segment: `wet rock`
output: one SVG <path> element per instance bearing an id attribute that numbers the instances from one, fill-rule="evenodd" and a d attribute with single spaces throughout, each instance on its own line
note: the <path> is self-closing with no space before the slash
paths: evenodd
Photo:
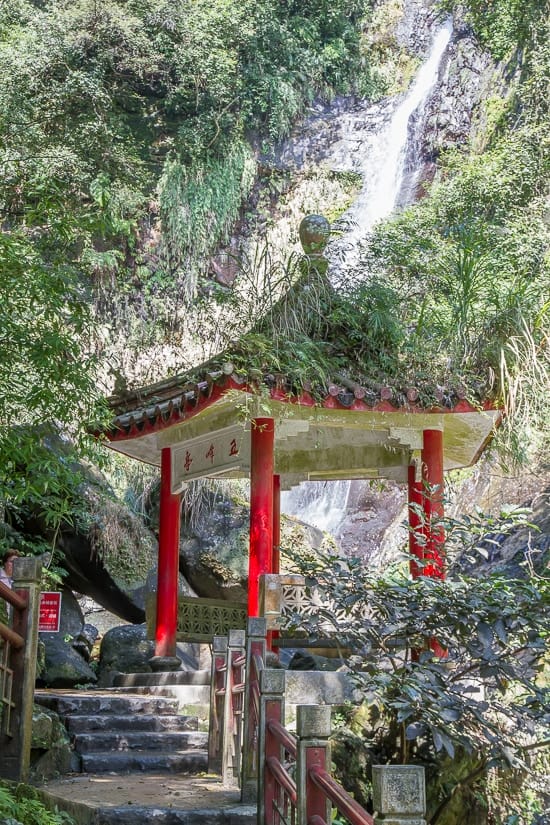
<path id="1" fill-rule="evenodd" d="M 79 760 L 72 749 L 69 736 L 57 713 L 35 705 L 33 714 L 31 748 L 31 760 L 30 773 L 33 781 L 44 781 L 69 772 L 80 770 Z"/>

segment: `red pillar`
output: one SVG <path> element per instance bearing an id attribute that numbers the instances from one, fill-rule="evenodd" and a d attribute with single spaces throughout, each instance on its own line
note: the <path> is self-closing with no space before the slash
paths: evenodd
<path id="1" fill-rule="evenodd" d="M 426 541 L 424 551 L 424 559 L 429 561 L 424 568 L 424 575 L 444 579 L 445 575 L 444 542 L 445 538 L 443 527 L 439 522 L 443 518 L 444 512 L 443 496 L 444 492 L 443 459 L 443 433 L 439 430 L 423 430 L 424 445 L 422 452 L 422 459 L 424 495 L 424 517 Z"/>
<path id="2" fill-rule="evenodd" d="M 178 597 L 179 551 L 180 529 L 180 495 L 171 493 L 171 448 L 163 448 L 161 452 L 161 479 L 159 529 L 159 547 L 155 649 L 155 657 L 176 657 L 176 640 Z"/>
<path id="3" fill-rule="evenodd" d="M 424 545 L 425 539 L 423 525 L 424 525 L 423 508 L 423 483 L 421 479 L 417 480 L 416 476 L 417 472 L 417 464 L 411 464 L 408 468 L 408 511 L 409 533 L 410 571 L 412 578 L 416 578 L 423 574 L 423 565 L 417 563 L 416 559 L 422 561 L 424 557 Z"/>
<path id="4" fill-rule="evenodd" d="M 444 515 L 443 434 L 441 430 L 424 430 L 423 435 L 422 465 L 423 475 L 423 497 L 425 532 L 424 563 L 423 575 L 441 579 L 445 579 L 444 529 L 440 521 Z M 429 646 L 435 656 L 443 659 L 448 655 L 446 649 L 438 642 L 437 638 L 430 638 Z"/>
<path id="5" fill-rule="evenodd" d="M 250 538 L 248 596 L 248 617 L 257 617 L 259 612 L 259 575 L 270 572 L 273 552 L 273 488 L 274 450 L 274 423 L 273 418 L 254 418 L 251 423 L 250 518 Z"/>

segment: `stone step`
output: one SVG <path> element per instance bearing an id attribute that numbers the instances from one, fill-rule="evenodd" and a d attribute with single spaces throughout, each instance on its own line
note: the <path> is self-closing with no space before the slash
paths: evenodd
<path id="1" fill-rule="evenodd" d="M 111 689 L 112 693 L 116 695 L 124 695 L 128 694 L 137 695 L 160 696 L 171 697 L 177 700 L 180 707 L 186 707 L 192 705 L 199 705 L 197 706 L 209 705 L 210 697 L 210 684 L 200 682 L 193 684 L 156 684 L 144 685 L 134 684 L 127 686 L 116 686 Z"/>
<path id="2" fill-rule="evenodd" d="M 208 737 L 206 733 L 194 731 L 190 732 L 152 732 L 148 731 L 134 732 L 130 730 L 133 726 L 132 720 L 128 719 L 126 731 L 108 732 L 78 733 L 74 738 L 74 748 L 81 755 L 106 751 L 114 752 L 143 751 L 185 751 L 195 749 L 203 749 L 207 747 Z"/>
<path id="3" fill-rule="evenodd" d="M 69 733 L 73 734 L 97 731 L 127 731 L 130 727 L 133 732 L 146 731 L 196 731 L 198 727 L 198 720 L 196 716 L 180 715 L 155 715 L 151 714 L 119 715 L 110 714 L 96 715 L 82 715 L 72 714 L 65 717 L 65 724 Z"/>
<path id="4" fill-rule="evenodd" d="M 236 805 L 232 807 L 217 809 L 211 809 L 179 810 L 175 808 L 154 808 L 138 806 L 128 806 L 105 808 L 96 811 L 94 817 L 94 825 L 141 825 L 147 822 L 153 822 L 157 825 L 255 825 L 257 818 L 257 811 L 256 806 L 244 805 Z"/>
<path id="5" fill-rule="evenodd" d="M 153 751 L 155 752 L 135 751 L 99 752 L 82 754 L 81 759 L 82 771 L 88 773 L 114 773 L 118 774 L 144 772 L 190 774 L 204 772 L 208 767 L 208 756 L 206 751 L 197 749 L 192 749 L 173 752 Z"/>
<path id="6" fill-rule="evenodd" d="M 36 703 L 56 712 L 62 717 L 73 714 L 86 715 L 112 714 L 116 715 L 131 714 L 162 715 L 177 715 L 179 705 L 177 700 L 171 697 L 145 694 L 130 694 L 120 695 L 107 692 L 69 693 L 65 694 L 46 691 L 36 691 L 35 696 Z"/>
<path id="7" fill-rule="evenodd" d="M 113 679 L 113 687 L 150 687 L 155 686 L 160 687 L 198 685 L 210 685 L 211 674 L 209 670 L 200 670 L 198 671 L 178 671 L 159 673 L 118 673 Z"/>

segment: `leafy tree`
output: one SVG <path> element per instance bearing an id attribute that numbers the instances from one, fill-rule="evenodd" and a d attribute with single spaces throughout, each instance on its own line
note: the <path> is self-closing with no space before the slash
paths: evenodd
<path id="1" fill-rule="evenodd" d="M 0 502 L 14 514 L 20 506 L 35 506 L 53 528 L 71 515 L 74 491 L 78 481 L 68 457 L 53 455 L 47 447 L 48 429 L 45 425 L 52 425 L 78 438 L 80 430 L 79 423 L 92 418 L 97 391 L 94 384 L 93 359 L 86 353 L 85 346 L 90 334 L 90 317 L 88 308 L 74 282 L 74 273 L 67 265 L 42 259 L 27 236 L 21 233 L 0 233 L 0 296 L 2 321 L 0 328 Z"/>
<path id="2" fill-rule="evenodd" d="M 308 616 L 292 617 L 291 625 L 315 637 L 336 639 L 367 710 L 362 743 L 374 761 L 421 762 L 433 767 L 431 777 L 443 769 L 442 765 L 470 765 L 459 781 L 466 786 L 496 768 L 525 770 L 529 754 L 547 746 L 550 700 L 544 680 L 539 680 L 548 650 L 548 618 L 550 594 L 548 578 L 534 574 L 517 581 L 500 576 L 476 577 L 457 574 L 445 581 L 421 577 L 412 582 L 399 564 L 382 575 L 373 574 L 362 558 L 345 558 L 327 552 L 297 559 L 314 599 Z M 450 541 L 468 555 L 484 540 L 483 518 L 453 524 Z M 453 782 L 445 791 L 440 785 L 433 801 L 430 822 L 435 824 L 453 795 Z M 517 519 L 508 517 L 506 522 L 485 524 L 485 531 L 493 535 L 496 528 L 508 533 Z M 433 638 L 448 652 L 445 658 L 434 657 L 429 643 Z"/>

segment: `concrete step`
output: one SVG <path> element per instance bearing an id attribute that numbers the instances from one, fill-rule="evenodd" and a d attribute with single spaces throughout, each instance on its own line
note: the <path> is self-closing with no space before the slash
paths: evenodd
<path id="1" fill-rule="evenodd" d="M 172 752 L 156 751 L 152 752 L 140 751 L 128 751 L 84 753 L 81 757 L 82 771 L 88 773 L 113 773 L 118 774 L 142 772 L 192 774 L 206 771 L 208 766 L 208 756 L 206 750 L 191 749 Z"/>
<path id="2" fill-rule="evenodd" d="M 106 751 L 124 752 L 137 750 L 148 751 L 178 751 L 207 748 L 208 737 L 206 733 L 193 731 L 173 732 L 163 732 L 149 731 L 133 732 L 132 720 L 127 720 L 127 727 L 124 731 L 81 733 L 74 735 L 74 749 L 81 755 Z"/>
<path id="3" fill-rule="evenodd" d="M 240 792 L 235 788 L 223 787 L 220 779 L 212 776 L 182 775 L 175 773 L 162 773 L 152 774 L 134 772 L 122 776 L 108 773 L 94 774 L 80 774 L 53 780 L 35 789 L 51 810 L 68 812 L 79 825 L 143 825 L 150 822 L 156 825 L 256 825 L 256 806 L 240 804 Z"/>
<path id="4" fill-rule="evenodd" d="M 56 712 L 62 717 L 73 714 L 86 715 L 112 714 L 117 715 L 129 714 L 162 715 L 177 715 L 179 705 L 176 699 L 168 696 L 143 694 L 129 694 L 121 695 L 106 691 L 92 691 L 85 693 L 54 693 L 50 691 L 35 691 L 35 702 Z"/>
<path id="5" fill-rule="evenodd" d="M 255 806 L 235 805 L 236 806 L 222 809 L 210 809 L 180 810 L 172 808 L 156 808 L 133 806 L 124 806 L 98 810 L 94 817 L 94 825 L 141 825 L 147 822 L 153 822 L 157 825 L 255 825 L 257 818 L 257 810 Z"/>
<path id="6" fill-rule="evenodd" d="M 168 715 L 136 714 L 132 716 L 111 714 L 91 715 L 72 714 L 65 717 L 65 724 L 69 733 L 73 734 L 97 731 L 118 731 L 130 729 L 134 732 L 145 731 L 196 731 L 198 727 L 198 721 L 196 716 L 182 715 Z"/>

